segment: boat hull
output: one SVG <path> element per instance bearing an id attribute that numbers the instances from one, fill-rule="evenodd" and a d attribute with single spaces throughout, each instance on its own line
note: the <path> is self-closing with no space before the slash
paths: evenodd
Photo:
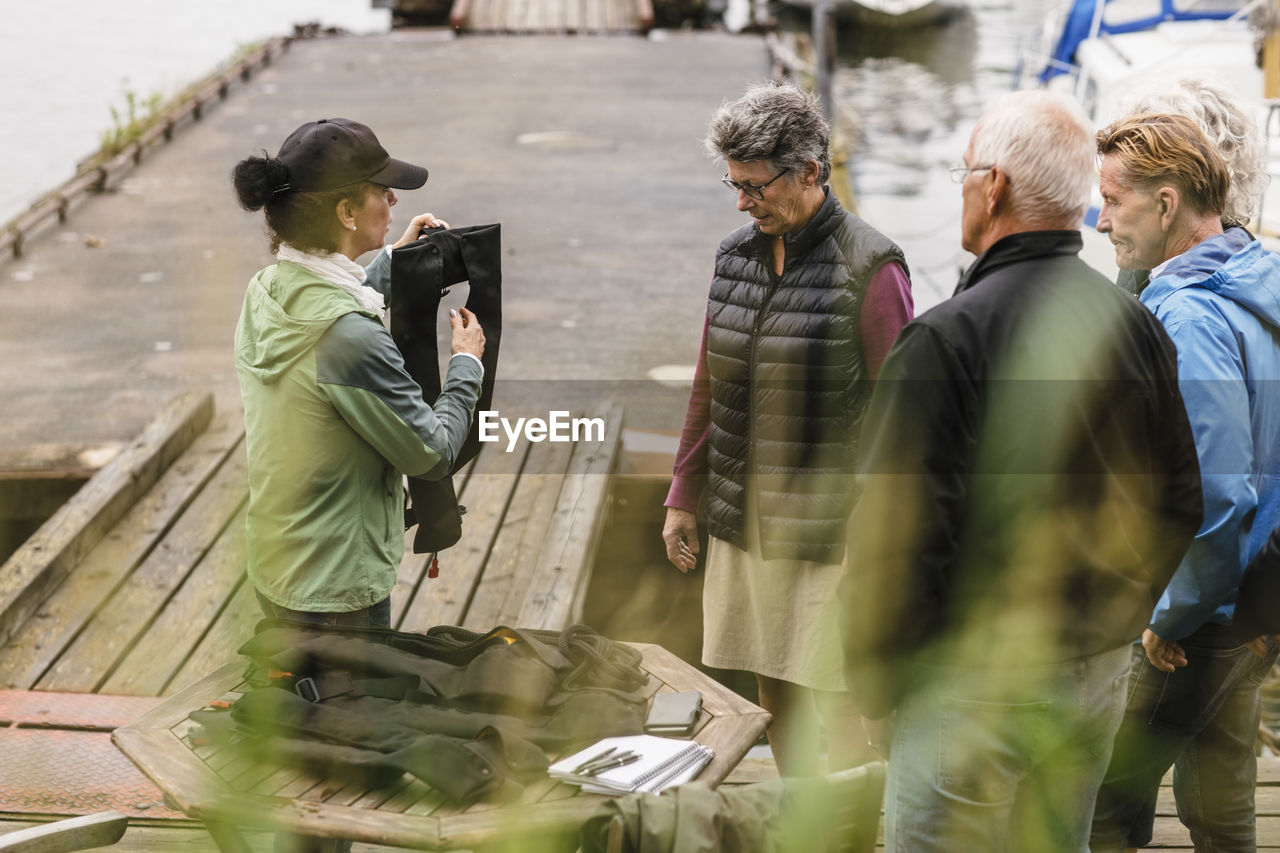
<path id="1" fill-rule="evenodd" d="M 857 25 L 881 28 L 908 28 L 937 25 L 946 22 L 964 8 L 954 0 L 843 0 L 835 0 L 833 4 L 837 21 L 842 24 Z M 814 0 L 784 0 L 786 5 L 811 12 L 815 5 Z"/>

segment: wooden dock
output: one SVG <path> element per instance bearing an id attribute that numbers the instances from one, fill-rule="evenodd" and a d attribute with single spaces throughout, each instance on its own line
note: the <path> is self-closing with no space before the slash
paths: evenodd
<path id="1" fill-rule="evenodd" d="M 215 416 L 211 396 L 196 394 L 179 397 L 127 449 L 105 467 L 0 568 L 0 688 L 143 696 L 165 696 L 230 660 L 262 616 L 245 575 L 244 515 L 248 493 L 243 428 L 238 411 Z M 483 444 L 477 458 L 454 478 L 460 502 L 468 506 L 462 542 L 440 555 L 439 578 L 426 577 L 433 554 L 413 554 L 408 546 L 393 597 L 393 627 L 415 631 L 446 623 L 485 630 L 499 624 L 559 630 L 580 618 L 591 563 L 604 519 L 610 476 L 619 455 L 622 413 L 616 406 L 605 414 L 606 431 L 603 442 L 519 443 L 510 454 L 497 444 Z"/>
<path id="2" fill-rule="evenodd" d="M 450 24 L 459 32 L 502 34 L 542 34 L 613 35 L 645 33 L 653 26 L 652 0 L 454 0 L 450 14 Z"/>

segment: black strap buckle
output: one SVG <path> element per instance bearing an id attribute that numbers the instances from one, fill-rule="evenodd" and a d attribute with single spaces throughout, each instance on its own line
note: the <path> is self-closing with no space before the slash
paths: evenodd
<path id="1" fill-rule="evenodd" d="M 312 703 L 317 703 L 320 699 L 320 692 L 315 682 L 312 677 L 303 677 L 295 682 L 294 688 L 296 693 L 305 700 Z"/>

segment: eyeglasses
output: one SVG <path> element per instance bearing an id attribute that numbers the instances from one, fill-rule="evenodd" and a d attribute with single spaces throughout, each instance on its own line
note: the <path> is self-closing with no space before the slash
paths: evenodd
<path id="1" fill-rule="evenodd" d="M 970 173 L 977 172 L 988 171 L 995 168 L 994 163 L 993 165 L 978 167 L 972 167 L 960 166 L 954 167 L 949 170 L 950 177 L 953 183 L 962 184 Z"/>
<path id="2" fill-rule="evenodd" d="M 756 200 L 764 200 L 763 190 L 785 174 L 785 170 L 776 175 L 763 185 L 757 186 L 749 184 L 741 184 L 730 179 L 727 173 L 722 179 L 722 183 L 735 192 L 743 192 L 749 197 Z"/>

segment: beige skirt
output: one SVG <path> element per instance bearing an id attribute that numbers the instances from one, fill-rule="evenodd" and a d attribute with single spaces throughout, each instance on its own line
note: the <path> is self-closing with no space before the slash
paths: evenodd
<path id="1" fill-rule="evenodd" d="M 837 590 L 843 566 L 796 560 L 763 560 L 755 527 L 754 507 L 748 506 L 746 538 L 750 551 L 745 551 L 714 537 L 709 538 L 703 599 L 704 624 L 703 663 L 716 668 L 744 670 L 818 690 L 845 691 Z"/>

